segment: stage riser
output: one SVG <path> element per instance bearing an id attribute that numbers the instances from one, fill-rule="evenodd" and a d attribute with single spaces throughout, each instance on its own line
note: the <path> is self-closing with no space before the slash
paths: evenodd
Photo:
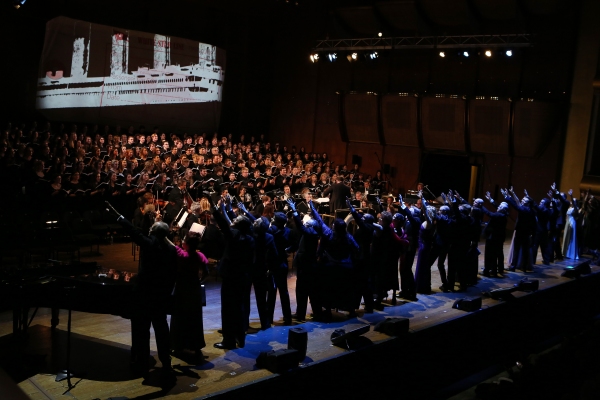
<path id="1" fill-rule="evenodd" d="M 375 393 L 396 393 L 411 399 L 431 399 L 438 392 L 454 383 L 493 365 L 500 364 L 513 365 L 516 361 L 525 359 L 528 354 L 538 351 L 544 342 L 557 336 L 574 334 L 581 331 L 595 314 L 600 313 L 600 294 L 597 290 L 600 280 L 600 273 L 596 273 L 506 302 L 471 313 L 435 326 L 356 351 L 311 364 L 298 369 L 224 392 L 210 394 L 211 398 L 228 399 L 257 396 L 296 398 L 304 397 L 290 389 L 302 387 L 305 396 L 308 391 L 320 395 L 354 398 L 362 396 L 371 396 Z M 316 383 L 322 388 L 326 381 L 327 388 L 317 390 Z"/>

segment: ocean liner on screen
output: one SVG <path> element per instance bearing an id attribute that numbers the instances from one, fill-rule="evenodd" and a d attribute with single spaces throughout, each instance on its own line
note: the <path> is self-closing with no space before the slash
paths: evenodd
<path id="1" fill-rule="evenodd" d="M 56 62 L 46 68 L 44 76 L 38 79 L 37 98 L 37 109 L 92 108 L 137 105 L 148 105 L 217 102 L 221 101 L 224 75 L 224 71 L 217 63 L 217 48 L 211 45 L 196 42 L 192 46 L 189 41 L 173 43 L 170 37 L 161 35 L 141 34 L 125 31 L 104 31 L 100 38 L 92 36 L 92 28 L 90 24 L 89 31 L 67 37 L 63 34 L 62 41 L 72 41 L 72 45 L 65 43 L 65 47 L 72 47 L 72 53 L 67 58 L 64 51 L 61 59 L 70 59 L 70 71 L 66 71 L 68 61 Z M 57 60 L 61 57 L 50 54 L 46 57 L 51 60 Z M 186 61 L 186 65 L 178 65 L 177 57 Z M 132 53 L 136 53 L 132 61 Z M 94 68 L 94 73 L 89 73 Z"/>

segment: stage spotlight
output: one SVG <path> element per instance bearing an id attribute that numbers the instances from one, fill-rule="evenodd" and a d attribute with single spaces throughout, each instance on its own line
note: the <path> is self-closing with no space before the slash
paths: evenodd
<path id="1" fill-rule="evenodd" d="M 329 53 L 328 56 L 329 61 L 332 62 L 336 61 L 337 59 L 337 54 L 335 53 Z"/>
<path id="2" fill-rule="evenodd" d="M 13 6 L 17 9 L 18 9 L 23 5 L 25 4 L 26 0 L 13 0 Z"/>
<path id="3" fill-rule="evenodd" d="M 469 53 L 468 51 L 464 51 L 462 54 L 463 56 L 468 58 L 469 57 Z"/>
<path id="4" fill-rule="evenodd" d="M 379 32 L 378 35 L 378 37 L 382 37 L 382 32 Z"/>
<path id="5" fill-rule="evenodd" d="M 590 260 L 575 266 L 570 266 L 566 267 L 564 272 L 560 276 L 571 278 L 577 278 L 581 276 L 583 274 L 589 274 L 591 273 L 591 269 L 590 265 L 592 260 Z"/>
<path id="6" fill-rule="evenodd" d="M 486 50 L 484 54 L 485 54 L 486 57 L 490 57 L 492 56 L 492 52 L 490 50 Z"/>
<path id="7" fill-rule="evenodd" d="M 377 58 L 378 58 L 378 53 L 374 51 L 375 52 L 372 52 L 368 55 L 369 59 L 373 60 Z"/>
<path id="8" fill-rule="evenodd" d="M 315 63 L 318 62 L 319 58 L 319 54 L 317 53 L 313 53 L 315 54 L 311 54 L 310 57 L 311 62 Z"/>
<path id="9" fill-rule="evenodd" d="M 506 56 L 511 57 L 513 54 L 512 50 L 507 50 L 506 52 Z"/>
<path id="10" fill-rule="evenodd" d="M 446 53 L 442 51 L 440 53 L 439 51 L 439 56 L 443 58 L 447 55 L 444 54 Z"/>
<path id="11" fill-rule="evenodd" d="M 347 55 L 347 58 L 349 62 L 352 62 L 357 61 L 358 57 L 358 53 L 354 52 L 352 53 Z"/>

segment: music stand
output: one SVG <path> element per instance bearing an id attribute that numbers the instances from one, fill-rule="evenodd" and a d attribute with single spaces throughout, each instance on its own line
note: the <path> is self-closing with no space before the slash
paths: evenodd
<path id="1" fill-rule="evenodd" d="M 72 313 L 71 294 L 75 287 L 64 287 L 66 295 L 68 307 L 68 315 L 67 338 L 67 346 L 66 369 L 62 370 L 56 375 L 55 382 L 59 382 L 66 379 L 68 386 L 67 390 L 63 394 L 68 392 L 76 386 L 71 383 L 71 378 L 76 376 L 71 370 L 70 367 L 71 341 L 71 329 Z"/>

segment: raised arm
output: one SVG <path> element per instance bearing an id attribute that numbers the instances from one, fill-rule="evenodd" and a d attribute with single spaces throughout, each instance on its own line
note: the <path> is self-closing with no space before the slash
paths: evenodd
<path id="1" fill-rule="evenodd" d="M 239 210 L 247 217 L 252 221 L 250 222 L 254 222 L 257 218 L 249 212 L 243 203 L 244 202 L 238 202 L 238 204 L 237 205 Z"/>
<path id="2" fill-rule="evenodd" d="M 571 188 L 568 193 L 568 194 L 571 198 L 573 206 L 574 212 L 573 210 L 573 214 L 575 214 L 579 212 L 578 204 L 577 203 L 577 199 L 573 197 L 573 191 Z"/>
<path id="3" fill-rule="evenodd" d="M 429 225 L 430 224 L 431 226 L 432 222 L 431 218 L 427 210 L 427 202 L 425 198 L 423 196 L 422 191 L 419 191 L 419 197 L 421 198 L 422 204 L 422 208 L 421 212 L 425 217 Z"/>
<path id="4" fill-rule="evenodd" d="M 352 216 L 353 216 L 354 220 L 359 228 L 362 229 L 366 229 L 366 225 L 361 217 L 354 207 L 353 207 L 349 198 L 346 198 L 346 203 L 349 209 Z"/>
<path id="5" fill-rule="evenodd" d="M 230 221 L 235 219 L 236 217 L 235 213 L 233 212 L 232 205 L 232 199 L 229 193 L 225 199 L 226 213 L 226 214 Z"/>
<path id="6" fill-rule="evenodd" d="M 494 200 L 491 196 L 490 192 L 488 190 L 485 195 L 485 197 L 490 203 L 492 205 L 496 207 L 497 207 Z"/>
<path id="7" fill-rule="evenodd" d="M 511 186 L 508 192 L 511 196 L 511 197 L 517 205 L 518 204 L 520 203 L 520 199 L 518 197 L 515 193 L 512 186 Z"/>
<path id="8" fill-rule="evenodd" d="M 325 224 L 315 207 L 313 202 L 312 199 L 308 201 L 309 206 L 310 206 L 313 217 L 320 225 L 322 230 L 322 236 L 327 237 L 331 236 L 331 231 L 329 227 Z"/>
<path id="9" fill-rule="evenodd" d="M 399 212 L 403 214 L 409 221 L 412 225 L 419 224 L 420 222 L 416 220 L 412 214 L 408 209 L 404 203 L 401 195 L 399 195 L 399 199 L 400 207 Z"/>
<path id="10" fill-rule="evenodd" d="M 233 237 L 230 226 L 230 222 L 226 219 L 215 204 L 211 196 L 206 196 L 214 211 L 213 216 L 218 226 L 225 237 L 225 238 L 230 239 Z"/>
<path id="11" fill-rule="evenodd" d="M 297 230 L 302 234 L 308 233 L 307 232 L 307 230 L 303 223 L 302 219 L 301 219 L 299 214 L 297 211 L 295 203 L 292 198 L 289 198 L 285 201 L 287 201 L 288 205 L 292 211 L 293 219 L 294 219 Z"/>

